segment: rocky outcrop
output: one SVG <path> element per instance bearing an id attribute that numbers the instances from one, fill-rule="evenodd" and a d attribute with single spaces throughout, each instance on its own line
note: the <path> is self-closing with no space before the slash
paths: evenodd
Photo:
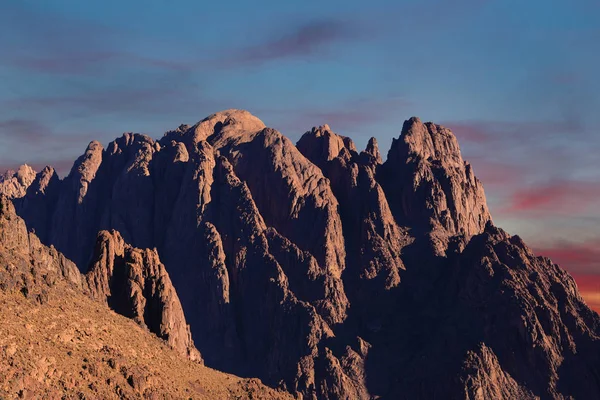
<path id="1" fill-rule="evenodd" d="M 119 233 L 115 231 L 109 232 L 103 231 L 99 233 L 94 253 L 86 279 L 92 296 L 106 302 L 112 309 L 144 326 L 164 340 L 179 353 L 194 361 L 201 361 L 200 355 L 194 346 L 189 327 L 186 322 L 181 304 L 169 277 L 155 250 L 138 250 L 126 244 Z"/>
<path id="2" fill-rule="evenodd" d="M 79 289 L 83 289 L 81 276 L 75 264 L 67 259 L 53 247 L 47 247 L 41 243 L 34 233 L 29 232 L 23 219 L 17 216 L 12 202 L 6 197 L 2 195 L 0 199 L 0 285 L 4 291 L 19 291 L 26 296 L 38 299 L 42 303 L 47 296 L 47 288 L 53 286 L 58 280 L 65 280 Z"/>
<path id="3" fill-rule="evenodd" d="M 495 399 L 536 399 L 537 397 L 517 383 L 510 375 L 503 371 L 496 356 L 491 349 L 482 344 L 479 349 L 469 352 L 465 361 L 464 372 L 465 378 L 463 379 L 464 389 L 464 398 L 476 400 Z"/>
<path id="4" fill-rule="evenodd" d="M 313 127 L 309 132 L 305 133 L 297 143 L 297 148 L 310 160 L 320 167 L 323 167 L 327 162 L 332 160 L 338 156 L 343 148 L 351 152 L 356 152 L 356 148 L 353 142 L 350 138 L 341 136 L 332 132 L 328 124 L 325 125 L 317 127 Z"/>
<path id="5" fill-rule="evenodd" d="M 28 188 L 35 178 L 36 174 L 34 170 L 28 165 L 26 164 L 19 167 L 20 168 L 16 171 L 9 170 L 0 175 L 0 195 L 3 195 L 11 199 L 17 199 L 24 196 Z"/>
<path id="6" fill-rule="evenodd" d="M 182 125 L 157 141 L 140 134 L 126 134 L 103 149 L 94 141 L 62 182 L 49 169 L 40 173 L 23 198 L 14 201 L 19 212 L 46 243 L 72 257 L 83 272 L 91 265 L 86 279 L 93 294 L 167 340 L 182 353 L 190 353 L 189 323 L 194 341 L 207 365 L 246 376 L 257 376 L 304 399 L 371 398 L 590 398 L 599 397 L 600 321 L 582 301 L 570 276 L 546 259 L 536 257 L 517 237 L 511 237 L 493 226 L 482 187 L 469 164 L 463 160 L 455 137 L 448 129 L 413 118 L 405 122 L 384 163 L 375 138 L 359 153 L 351 139 L 335 134 L 327 124 L 304 133 L 297 145 L 244 110 L 227 110 L 210 116 L 192 126 Z"/>
<path id="7" fill-rule="evenodd" d="M 273 129 L 266 128 L 253 134 L 227 136 L 229 131 L 218 132 L 208 141 L 220 146 L 219 150 L 221 154 L 226 156 L 239 178 L 247 184 L 259 212 L 267 224 L 295 243 L 300 249 L 308 251 L 314 256 L 320 268 L 333 279 L 339 281 L 345 266 L 345 248 L 341 220 L 337 211 L 338 203 L 330 187 L 329 183 L 320 170 L 302 155 L 291 141 Z M 332 303 L 327 307 L 332 313 L 324 316 L 329 323 L 339 323 L 344 320 L 347 306 L 342 285 L 338 285 L 340 303 Z M 305 222 L 312 221 L 311 225 Z"/>

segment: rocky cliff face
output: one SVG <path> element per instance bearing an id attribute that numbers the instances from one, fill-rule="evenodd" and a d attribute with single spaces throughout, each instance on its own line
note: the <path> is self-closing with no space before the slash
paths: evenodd
<path id="1" fill-rule="evenodd" d="M 93 141 L 65 180 L 57 180 L 49 169 L 40 173 L 23 198 L 15 201 L 19 213 L 40 236 L 71 258 L 89 276 L 95 294 L 123 305 L 126 314 L 149 326 L 173 326 L 172 337 L 188 338 L 178 309 L 154 289 L 166 285 L 164 270 L 170 275 L 195 341 L 207 365 L 248 376 L 256 376 L 306 399 L 369 398 L 379 396 L 387 398 L 550 398 L 599 396 L 600 323 L 597 315 L 584 305 L 570 276 L 546 259 L 537 258 L 517 237 L 511 237 L 493 226 L 482 187 L 469 164 L 463 160 L 455 136 L 446 128 L 414 118 L 405 122 L 384 163 L 374 137 L 360 153 L 349 138 L 338 135 L 326 125 L 308 131 L 296 145 L 246 111 L 230 110 L 211 115 L 194 126 L 183 125 L 157 141 L 140 134 L 126 134 L 105 148 Z M 129 250 L 122 242 L 156 251 Z M 103 232 L 94 246 L 99 231 L 115 229 L 122 235 Z M 118 285 L 110 283 L 119 274 Z"/>

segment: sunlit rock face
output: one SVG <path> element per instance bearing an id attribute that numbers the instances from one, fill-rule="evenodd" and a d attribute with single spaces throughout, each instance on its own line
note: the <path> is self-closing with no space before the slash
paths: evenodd
<path id="1" fill-rule="evenodd" d="M 143 135 L 127 133 L 104 148 L 94 141 L 62 182 L 49 170 L 41 171 L 15 203 L 18 211 L 46 244 L 51 244 L 92 275 L 99 297 L 113 291 L 105 278 L 118 266 L 130 276 L 125 305 L 140 323 L 156 326 L 155 316 L 141 311 L 156 295 L 172 311 L 162 318 L 184 353 L 192 343 L 182 321 L 190 323 L 192 339 L 207 365 L 229 372 L 258 377 L 270 385 L 281 387 L 303 399 L 382 398 L 600 398 L 600 384 L 592 377 L 600 375 L 600 318 L 584 304 L 571 277 L 549 260 L 536 257 L 518 237 L 512 237 L 493 226 L 482 186 L 470 165 L 462 159 L 456 138 L 449 129 L 414 118 L 407 120 L 383 160 L 375 138 L 360 152 L 352 141 L 324 125 L 308 130 L 296 144 L 246 111 L 228 110 L 211 115 L 193 126 L 182 125 L 157 141 Z M 172 284 L 164 297 L 153 292 L 167 273 Z M 138 296 L 132 281 L 150 289 Z M 183 315 L 171 304 L 176 297 L 181 301 Z"/>
<path id="2" fill-rule="evenodd" d="M 20 167 L 17 171 L 10 170 L 0 174 L 0 193 L 10 199 L 15 199 L 23 197 L 26 193 L 28 188 L 32 183 L 36 176 L 36 172 L 29 166 L 25 164 Z"/>

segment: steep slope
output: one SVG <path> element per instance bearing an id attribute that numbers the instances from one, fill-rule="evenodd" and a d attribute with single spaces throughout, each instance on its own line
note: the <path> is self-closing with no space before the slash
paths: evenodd
<path id="1" fill-rule="evenodd" d="M 3 250 L 13 256 L 19 256 L 18 261 L 29 260 L 31 271 L 27 263 L 21 262 L 19 269 L 6 263 L 8 270 L 4 284 L 9 288 L 22 285 L 20 291 L 29 296 L 45 297 L 45 289 L 34 295 L 29 286 L 37 288 L 36 279 L 37 274 L 47 282 L 65 279 L 74 284 L 82 293 L 104 301 L 115 311 L 134 320 L 165 340 L 182 355 L 194 361 L 201 361 L 200 355 L 194 346 L 179 299 L 164 267 L 161 263 L 155 251 L 135 249 L 125 243 L 118 232 L 101 232 L 93 254 L 89 272 L 83 277 L 75 264 L 66 258 L 53 247 L 49 248 L 42 244 L 33 231 L 28 231 L 23 219 L 17 216 L 13 204 L 5 197 L 0 195 L 0 215 L 2 222 L 0 229 L 0 238 Z"/>
<path id="2" fill-rule="evenodd" d="M 571 396 L 575 398 L 596 398 L 600 393 L 598 369 L 600 358 L 600 317 L 585 305 L 572 278 L 548 259 L 535 256 L 518 237 L 512 237 L 488 223 L 484 233 L 474 236 L 463 252 L 450 255 L 433 271 L 419 272 L 417 260 L 408 261 L 404 284 L 417 289 L 400 291 L 394 319 L 390 316 L 381 330 L 370 338 L 373 345 L 366 370 L 377 370 L 370 387 L 395 399 L 409 393 L 418 398 L 446 397 L 448 393 L 457 398 L 561 398 Z M 404 371 L 401 380 L 394 380 L 388 371 Z"/>
<path id="3" fill-rule="evenodd" d="M 183 125 L 156 141 L 144 135 L 127 133 L 104 148 L 93 141 L 65 179 L 57 180 L 49 168 L 38 175 L 23 197 L 14 200 L 19 213 L 39 235 L 75 261 L 84 273 L 91 263 L 97 294 L 123 305 L 124 313 L 153 328 L 157 311 L 147 312 L 162 273 L 159 256 L 176 290 L 195 343 L 207 365 L 246 376 L 254 376 L 305 399 L 383 398 L 592 398 L 600 395 L 599 317 L 584 304 L 571 277 L 548 260 L 536 257 L 517 237 L 511 237 L 493 226 L 482 185 L 460 153 L 457 140 L 449 129 L 414 118 L 406 121 L 384 163 L 374 137 L 360 154 L 351 139 L 336 134 L 326 125 L 307 131 L 297 145 L 244 110 L 229 110 L 211 115 L 193 126 Z M 164 316 L 167 325 L 181 327 L 179 311 Z M 109 283 L 117 268 L 125 278 L 119 287 Z M 185 330 L 174 328 L 173 337 L 189 338 Z M 122 242 L 151 251 L 127 251 Z M 103 232 L 96 247 L 98 232 L 115 229 L 121 235 Z M 159 328 L 152 331 L 166 338 Z"/>
<path id="4" fill-rule="evenodd" d="M 222 399 L 261 398 L 276 399 L 291 398 L 286 394 L 268 389 L 255 379 L 246 380 L 209 369 L 180 355 L 181 350 L 171 344 L 170 337 L 162 341 L 135 322 L 114 313 L 101 302 L 92 300 L 86 293 L 87 285 L 75 265 L 55 250 L 42 245 L 33 233 L 28 233 L 22 219 L 15 215 L 13 205 L 4 198 L 0 198 L 0 316 L 3 322 L 0 327 L 0 398 L 175 398 Z M 99 240 L 102 244 L 115 245 L 114 240 L 134 258 L 142 251 L 124 245 L 118 234 L 105 232 Z M 97 282 L 102 259 L 98 259 L 87 280 Z M 182 307 L 171 300 L 162 310 L 173 315 Z M 168 275 L 157 274 L 156 286 L 168 285 Z M 95 295 L 100 294 L 101 285 L 92 285 Z M 132 263 L 130 272 L 135 272 L 140 263 Z M 138 294 L 132 301 L 138 302 L 142 298 Z"/>

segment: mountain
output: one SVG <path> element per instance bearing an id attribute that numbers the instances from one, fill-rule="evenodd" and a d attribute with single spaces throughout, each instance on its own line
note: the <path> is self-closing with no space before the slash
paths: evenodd
<path id="1" fill-rule="evenodd" d="M 254 377 L 303 399 L 408 398 L 600 398 L 600 317 L 586 306 L 570 276 L 547 258 L 537 257 L 518 236 L 511 236 L 493 225 L 482 186 L 469 163 L 463 160 L 455 135 L 446 128 L 414 118 L 407 120 L 384 161 L 374 137 L 360 153 L 350 138 L 335 134 L 327 124 L 310 130 L 296 144 L 246 111 L 228 110 L 211 115 L 193 126 L 182 125 L 156 141 L 144 135 L 127 133 L 105 147 L 93 141 L 62 181 L 48 166 L 24 190 L 9 192 L 18 213 L 44 244 L 53 246 L 79 267 L 94 296 L 166 340 L 184 356 L 202 360 L 210 367 L 241 376 Z"/>

